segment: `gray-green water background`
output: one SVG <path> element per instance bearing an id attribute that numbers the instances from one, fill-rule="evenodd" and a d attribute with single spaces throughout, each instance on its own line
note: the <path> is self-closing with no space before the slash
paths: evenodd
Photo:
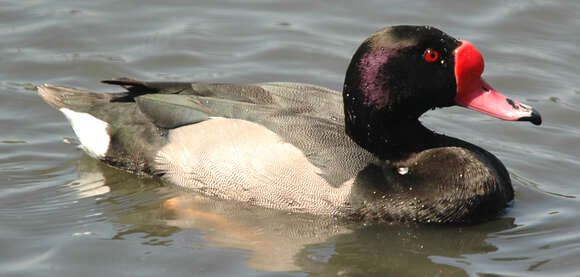
<path id="1" fill-rule="evenodd" d="M 113 1 L 0 1 L 0 276 L 303 276 L 500 276 L 580 276 L 580 127 L 580 2 L 576 0 L 548 1 L 537 0 L 491 1 L 302 1 Z M 162 203 L 181 193 L 154 180 L 132 176 L 93 161 L 74 146 L 74 134 L 65 118 L 35 96 L 34 85 L 53 83 L 99 91 L 112 90 L 97 81 L 122 75 L 146 80 L 239 82 L 286 81 L 306 82 L 340 90 L 351 54 L 365 37 L 381 27 L 398 24 L 431 24 L 455 36 L 472 42 L 485 55 L 487 80 L 500 92 L 535 106 L 543 114 L 544 124 L 539 127 L 520 122 L 505 122 L 460 108 L 430 111 L 421 119 L 432 129 L 476 143 L 497 155 L 509 169 L 516 192 L 515 206 L 499 219 L 474 226 L 344 226 L 307 216 L 291 215 L 193 196 L 186 200 L 187 208 L 178 213 Z"/>

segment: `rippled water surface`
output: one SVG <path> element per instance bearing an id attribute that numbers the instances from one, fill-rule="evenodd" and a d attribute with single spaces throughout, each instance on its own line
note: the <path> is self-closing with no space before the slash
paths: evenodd
<path id="1" fill-rule="evenodd" d="M 0 231 L 0 276 L 249 276 L 262 275 L 367 276 L 378 275 L 403 276 L 580 276 L 580 240 L 580 77 L 580 3 L 576 0 L 548 1 L 341 1 L 86 1 L 0 1 Z M 110 89 L 97 81 L 119 76 L 151 80 L 209 81 L 226 82 L 299 81 L 340 89 L 351 54 L 365 37 L 381 27 L 397 24 L 431 24 L 478 46 L 486 60 L 486 79 L 503 93 L 535 106 L 543 114 L 544 124 L 538 127 L 525 123 L 505 122 L 460 108 L 431 111 L 422 118 L 430 128 L 476 143 L 497 155 L 510 171 L 516 192 L 515 204 L 500 219 L 472 226 L 451 226 L 345 225 L 305 215 L 293 215 L 182 193 L 153 179 L 133 176 L 100 164 L 76 149 L 73 131 L 63 116 L 36 97 L 34 85 L 53 83 L 99 91 Z"/>

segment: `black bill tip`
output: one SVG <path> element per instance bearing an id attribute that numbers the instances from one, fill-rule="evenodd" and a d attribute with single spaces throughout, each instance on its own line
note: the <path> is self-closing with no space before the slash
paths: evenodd
<path id="1" fill-rule="evenodd" d="M 541 115 L 540 114 L 536 109 L 532 108 L 531 115 L 529 116 L 519 118 L 518 121 L 530 121 L 532 124 L 537 125 L 541 125 L 542 121 Z"/>

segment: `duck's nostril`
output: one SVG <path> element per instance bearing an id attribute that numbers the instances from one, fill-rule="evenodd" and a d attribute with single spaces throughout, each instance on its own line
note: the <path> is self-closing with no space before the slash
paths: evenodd
<path id="1" fill-rule="evenodd" d="M 483 91 L 488 92 L 489 92 L 489 89 L 487 87 L 483 86 L 481 87 Z"/>

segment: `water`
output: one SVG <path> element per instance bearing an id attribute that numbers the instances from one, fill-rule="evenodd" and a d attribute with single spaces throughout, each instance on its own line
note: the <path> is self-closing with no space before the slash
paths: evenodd
<path id="1" fill-rule="evenodd" d="M 578 276 L 580 252 L 580 158 L 580 87 L 579 74 L 580 2 L 574 0 L 552 1 L 390 1 L 360 2 L 350 1 L 187 1 L 44 1 L 0 1 L 0 276 L 256 276 L 336 276 L 478 276 Z M 459 107 L 428 112 L 422 119 L 430 128 L 476 143 L 497 155 L 510 171 L 516 193 L 515 205 L 497 220 L 472 226 L 448 226 L 346 225 L 305 215 L 294 215 L 189 195 L 150 179 L 133 176 L 97 163 L 74 147 L 74 133 L 62 115 L 41 101 L 32 89 L 35 84 L 53 83 L 101 91 L 111 90 L 97 81 L 122 75 L 147 80 L 189 80 L 226 82 L 297 81 L 317 84 L 339 90 L 352 52 L 368 34 L 384 26 L 396 24 L 432 24 L 455 36 L 471 41 L 485 55 L 487 80 L 502 93 L 535 106 L 543 115 L 544 123 L 540 128 L 527 123 L 504 122 Z"/>

